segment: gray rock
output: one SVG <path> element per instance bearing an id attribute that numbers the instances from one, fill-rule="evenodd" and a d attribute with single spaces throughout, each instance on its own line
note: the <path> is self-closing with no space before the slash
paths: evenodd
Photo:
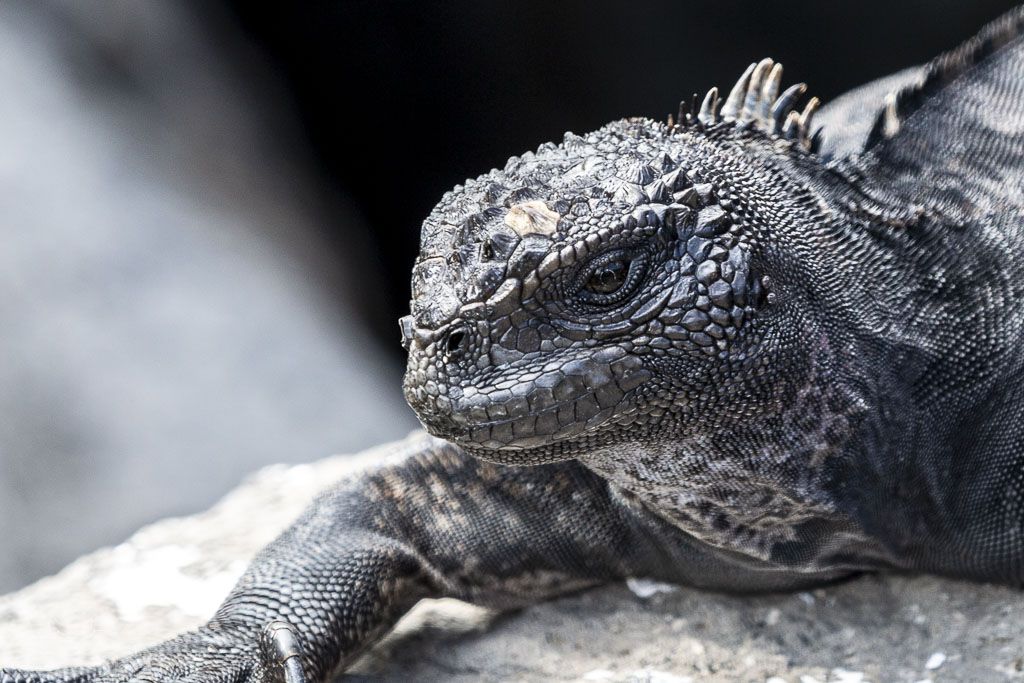
<path id="1" fill-rule="evenodd" d="M 1024 678 L 1024 595 L 1008 588 L 949 581 L 931 577 L 867 576 L 808 593 L 734 597 L 638 580 L 572 596 L 502 616 L 452 600 L 423 601 L 388 638 L 360 660 L 344 680 L 488 681 L 789 681 L 998 681 Z M 298 515 L 310 498 L 327 483 L 387 456 L 387 446 L 352 456 L 336 456 L 311 465 L 271 467 L 260 471 L 205 514 L 162 521 L 139 531 L 124 544 L 83 557 L 56 575 L 0 599 L 0 665 L 47 668 L 100 661 L 134 651 L 201 623 L 216 607 L 253 554 Z"/>
<path id="2" fill-rule="evenodd" d="M 246 473 L 283 459 L 297 462 L 398 438 L 416 425 L 400 394 L 401 368 L 374 343 L 355 315 L 358 300 L 374 306 L 375 279 L 358 264 L 368 261 L 357 237 L 366 232 L 354 216 L 320 196 L 292 130 L 267 110 L 274 83 L 249 59 L 250 72 L 231 68 L 224 41 L 211 42 L 183 3 L 115 3 L 89 8 L 76 2 L 0 2 L 0 311 L 0 540 L 0 591 L 6 592 L 54 571 L 84 552 L 119 541 L 146 522 L 207 508 Z M 346 256 L 329 248 L 323 225 L 347 234 Z M 258 82 L 260 97 L 245 91 Z"/>

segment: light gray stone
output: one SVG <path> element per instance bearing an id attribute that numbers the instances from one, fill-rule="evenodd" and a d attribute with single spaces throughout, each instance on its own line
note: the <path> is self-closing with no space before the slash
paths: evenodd
<path id="1" fill-rule="evenodd" d="M 451 600 L 425 601 L 401 622 L 395 633 L 362 658 L 345 680 L 494 681 L 789 681 L 995 681 L 1024 679 L 1024 596 L 1017 590 L 924 577 L 868 576 L 810 592 L 761 596 L 733 596 L 638 581 L 606 587 L 501 616 Z M 388 456 L 388 446 L 351 456 L 337 456 L 307 466 L 264 468 L 206 513 L 163 521 L 141 530 L 123 544 L 83 557 L 56 575 L 0 599 L 0 665 L 45 668 L 102 661 L 150 645 L 199 624 L 211 614 L 253 554 L 296 517 L 312 496 L 330 482 Z"/>

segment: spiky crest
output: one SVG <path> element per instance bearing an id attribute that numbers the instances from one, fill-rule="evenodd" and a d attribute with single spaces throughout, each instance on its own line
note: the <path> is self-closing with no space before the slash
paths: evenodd
<path id="1" fill-rule="evenodd" d="M 753 128 L 773 137 L 792 141 L 804 151 L 815 152 L 818 145 L 817 131 L 812 128 L 814 115 L 821 102 L 816 96 L 809 99 L 801 111 L 794 107 L 807 88 L 803 83 L 792 85 L 780 94 L 783 66 L 768 58 L 755 63 L 751 63 L 736 82 L 721 108 L 718 87 L 712 87 L 703 98 L 694 93 L 692 102 L 681 101 L 677 118 L 669 117 L 669 125 L 675 127 L 709 127 L 722 124 Z"/>

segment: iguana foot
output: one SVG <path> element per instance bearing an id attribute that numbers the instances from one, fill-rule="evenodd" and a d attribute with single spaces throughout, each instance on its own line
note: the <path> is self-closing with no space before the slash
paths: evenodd
<path id="1" fill-rule="evenodd" d="M 299 637 L 293 627 L 282 621 L 273 621 L 259 636 L 214 624 L 165 642 L 136 654 L 96 667 L 76 667 L 43 672 L 0 669 L 0 683 L 199 683 L 307 683 L 301 662 L 302 650 Z"/>

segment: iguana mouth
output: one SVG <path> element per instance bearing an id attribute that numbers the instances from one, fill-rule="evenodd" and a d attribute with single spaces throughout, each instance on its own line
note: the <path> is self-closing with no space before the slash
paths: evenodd
<path id="1" fill-rule="evenodd" d="M 549 360 L 539 372 L 529 361 L 520 361 L 480 379 L 459 377 L 456 363 L 437 363 L 433 360 L 445 355 L 444 348 L 451 344 L 452 336 L 441 334 L 425 349 L 413 342 L 405 385 L 406 398 L 428 430 L 434 435 L 465 445 L 497 450 L 518 450 L 541 447 L 570 439 L 597 428 L 622 411 L 625 403 L 652 376 L 639 359 L 614 346 L 584 355 L 568 352 Z M 459 342 L 472 349 L 478 342 L 463 339 Z"/>

